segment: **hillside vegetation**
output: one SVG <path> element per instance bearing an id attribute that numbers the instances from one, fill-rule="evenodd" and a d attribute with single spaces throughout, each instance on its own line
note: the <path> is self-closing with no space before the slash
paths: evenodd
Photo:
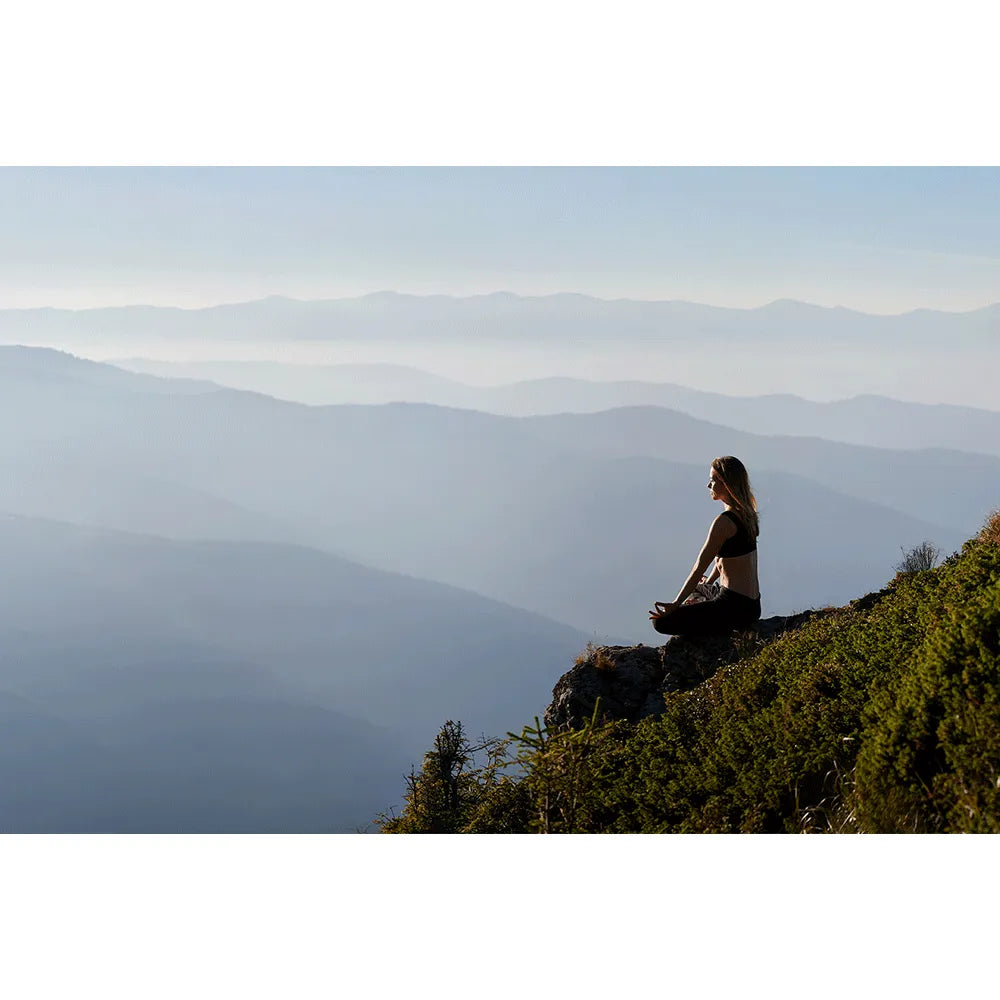
<path id="1" fill-rule="evenodd" d="M 507 748 L 513 764 L 505 773 L 492 746 L 486 765 L 476 767 L 475 749 L 449 722 L 449 741 L 438 738 L 420 773 L 411 775 L 403 814 L 379 821 L 385 832 L 1000 832 L 1000 510 L 978 535 L 938 568 L 900 573 L 887 587 L 755 649 L 691 691 L 666 695 L 664 715 L 634 723 L 591 724 L 578 731 L 554 734 L 528 728 Z"/>

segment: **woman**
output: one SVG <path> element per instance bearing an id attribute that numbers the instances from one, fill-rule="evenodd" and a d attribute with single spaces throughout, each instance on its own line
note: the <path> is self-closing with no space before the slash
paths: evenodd
<path id="1" fill-rule="evenodd" d="M 712 635 L 751 627 L 759 620 L 761 612 L 757 565 L 756 539 L 759 532 L 757 506 L 744 465 L 732 455 L 714 459 L 711 465 L 708 485 L 712 498 L 725 504 L 725 510 L 716 517 L 691 573 L 673 602 L 656 602 L 649 614 L 655 631 L 669 635 Z M 717 597 L 697 604 L 684 605 L 685 600 L 703 584 L 711 584 L 718 577 L 722 586 Z M 703 574 L 713 560 L 715 564 L 709 575 L 703 579 Z"/>

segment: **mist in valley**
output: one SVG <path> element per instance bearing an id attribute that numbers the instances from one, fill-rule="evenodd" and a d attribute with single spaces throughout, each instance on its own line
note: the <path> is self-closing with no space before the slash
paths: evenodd
<path id="1" fill-rule="evenodd" d="M 884 447 L 748 431 L 683 412 L 684 392 L 673 386 L 675 408 L 642 404 L 528 417 L 424 403 L 303 404 L 214 384 L 206 378 L 163 378 L 40 348 L 0 347 L 0 380 L 8 419 L 0 430 L 4 647 L 0 677 L 8 728 L 4 825 L 20 830 L 356 830 L 398 800 L 402 777 L 444 718 L 460 718 L 476 733 L 515 732 L 543 709 L 552 686 L 587 641 L 655 644 L 645 613 L 654 600 L 669 599 L 689 568 L 715 511 L 703 486 L 714 455 L 735 452 L 748 463 L 761 507 L 761 583 L 765 616 L 847 601 L 890 580 L 902 551 L 926 539 L 947 553 L 973 533 L 1000 491 L 1000 456 L 945 447 Z M 530 399 L 588 394 L 602 383 L 559 380 L 531 384 Z M 379 390 L 399 369 L 372 368 L 368 386 Z M 715 412 L 753 402 L 719 395 L 707 398 Z M 905 407 L 896 413 L 897 434 L 921 425 Z M 947 421 L 925 406 L 917 411 L 947 437 Z M 705 394 L 688 392 L 688 410 L 706 406 Z M 528 405 L 510 389 L 507 408 Z M 835 420 L 852 424 L 847 403 Z"/>
<path id="2" fill-rule="evenodd" d="M 727 396 L 789 394 L 824 403 L 869 393 L 906 401 L 996 409 L 998 404 L 991 368 L 1000 322 L 1000 309 L 994 306 L 963 313 L 920 311 L 885 316 L 779 301 L 757 309 L 722 309 L 683 302 L 607 301 L 581 295 L 520 296 L 507 293 L 466 298 L 380 294 L 309 303 L 279 297 L 189 311 L 149 307 L 82 310 L 0 310 L 0 339 L 8 343 L 50 346 L 89 358 L 167 374 L 173 371 L 203 377 L 219 376 L 222 383 L 309 403 L 390 401 L 379 397 L 364 398 L 366 380 L 358 367 L 387 366 L 420 370 L 429 387 L 425 401 L 463 406 L 463 389 L 550 378 L 668 383 Z M 338 367 L 346 375 L 341 386 L 332 385 Z M 438 399 L 429 391 L 436 379 Z"/>

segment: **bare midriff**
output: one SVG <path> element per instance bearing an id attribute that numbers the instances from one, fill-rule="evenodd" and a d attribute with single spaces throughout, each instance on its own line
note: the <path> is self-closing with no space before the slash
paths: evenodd
<path id="1" fill-rule="evenodd" d="M 757 550 L 738 556 L 720 558 L 720 570 L 719 581 L 722 586 L 730 590 L 752 599 L 759 599 L 760 595 L 757 571 Z"/>

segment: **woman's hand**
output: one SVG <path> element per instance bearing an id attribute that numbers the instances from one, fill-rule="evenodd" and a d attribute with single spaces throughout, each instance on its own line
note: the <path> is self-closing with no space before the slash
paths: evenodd
<path id="1" fill-rule="evenodd" d="M 678 606 L 676 602 L 654 602 L 654 609 L 649 611 L 650 620 L 655 621 L 664 616 L 668 615 L 674 611 Z"/>

